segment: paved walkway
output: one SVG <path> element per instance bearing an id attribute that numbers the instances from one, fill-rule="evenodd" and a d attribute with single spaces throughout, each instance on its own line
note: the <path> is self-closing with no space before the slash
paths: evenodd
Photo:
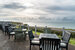
<path id="1" fill-rule="evenodd" d="M 29 50 L 29 41 L 28 36 L 26 40 L 26 41 L 19 42 L 15 42 L 13 38 L 12 37 L 11 35 L 11 40 L 10 38 L 9 40 L 7 35 L 5 36 L 0 29 L 0 50 Z M 75 50 L 75 46 L 69 45 L 69 50 Z M 37 46 L 32 46 L 32 50 L 39 50 L 39 47 Z"/>

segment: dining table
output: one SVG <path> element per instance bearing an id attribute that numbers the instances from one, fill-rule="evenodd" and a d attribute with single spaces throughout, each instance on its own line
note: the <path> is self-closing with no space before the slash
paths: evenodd
<path id="1" fill-rule="evenodd" d="M 61 39 L 55 34 L 49 33 L 51 34 L 47 33 L 41 33 L 39 37 L 39 39 L 44 38 L 50 38 L 57 39 Z"/>
<path id="2" fill-rule="evenodd" d="M 17 28 L 12 31 L 16 32 L 26 32 L 27 29 Z"/>
<path id="3" fill-rule="evenodd" d="M 41 33 L 39 37 L 40 41 L 40 49 L 43 50 L 41 49 L 46 50 L 54 50 L 52 49 L 56 50 L 60 49 L 59 45 L 60 46 L 59 42 L 60 44 L 60 39 L 56 34 L 48 33 Z"/>
<path id="4" fill-rule="evenodd" d="M 26 41 L 26 33 L 25 33 L 27 29 L 17 28 L 13 30 L 15 33 L 15 38 L 22 38 L 23 37 Z"/>

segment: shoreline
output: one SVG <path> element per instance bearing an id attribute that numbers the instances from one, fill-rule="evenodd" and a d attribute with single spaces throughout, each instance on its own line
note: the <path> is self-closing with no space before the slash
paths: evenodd
<path id="1" fill-rule="evenodd" d="M 0 23 L 1 25 L 5 23 L 6 24 L 11 24 L 9 23 L 18 24 L 16 23 L 20 24 L 24 24 L 20 22 L 8 21 L 0 21 Z M 48 29 L 49 27 L 51 30 L 62 31 L 63 27 L 62 28 L 56 27 L 51 27 L 47 26 Z M 66 30 L 75 32 L 75 29 L 66 29 L 65 27 L 65 31 Z M 40 26 L 36 25 L 38 29 L 39 28 L 45 28 L 46 26 Z M 35 27 L 35 25 L 33 26 L 29 26 L 31 27 Z M 26 24 L 26 23 L 25 22 L 25 24 Z M 27 23 L 27 25 L 28 25 L 28 24 Z"/>
<path id="2" fill-rule="evenodd" d="M 59 31 L 63 31 L 63 28 L 58 28 L 50 27 L 46 27 L 48 28 L 52 29 L 50 30 Z M 70 32 L 75 32 L 75 29 L 64 29 Z M 40 29 L 45 28 L 45 27 L 37 27 L 37 29 Z M 29 27 L 35 28 L 35 26 L 31 26 Z"/>
<path id="3" fill-rule="evenodd" d="M 62 31 L 63 28 L 59 28 L 53 27 L 47 27 L 48 28 L 52 29 L 50 30 Z M 70 31 L 71 32 L 75 32 L 75 29 L 64 29 Z M 37 26 L 37 28 L 45 28 L 45 27 Z M 34 27 L 35 29 L 35 26 L 31 26 L 29 27 Z"/>

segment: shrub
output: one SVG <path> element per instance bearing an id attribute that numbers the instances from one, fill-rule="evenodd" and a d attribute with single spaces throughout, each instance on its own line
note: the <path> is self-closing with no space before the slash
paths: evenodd
<path id="1" fill-rule="evenodd" d="M 62 31 L 52 30 L 51 29 L 51 33 L 54 33 L 61 36 L 62 35 Z"/>
<path id="2" fill-rule="evenodd" d="M 52 30 L 50 28 L 51 33 L 53 33 L 54 35 L 54 33 L 60 36 L 62 36 L 62 31 Z M 44 28 L 42 27 L 38 27 L 37 29 L 37 33 L 38 32 L 44 33 Z M 71 34 L 71 38 L 75 38 L 75 32 L 70 32 Z M 34 27 L 30 27 L 30 29 L 34 31 L 36 29 Z"/>
<path id="3" fill-rule="evenodd" d="M 71 38 L 75 38 L 75 32 L 71 32 Z"/>

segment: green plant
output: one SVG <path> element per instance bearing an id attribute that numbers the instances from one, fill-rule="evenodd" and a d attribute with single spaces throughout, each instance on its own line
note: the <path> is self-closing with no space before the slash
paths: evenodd
<path id="1" fill-rule="evenodd" d="M 71 32 L 71 38 L 75 38 L 75 32 Z"/>
<path id="2" fill-rule="evenodd" d="M 41 32 L 36 32 L 37 35 L 40 35 Z M 33 31 L 33 34 L 35 34 L 35 31 Z"/>
<path id="3" fill-rule="evenodd" d="M 70 40 L 70 44 L 75 45 L 75 38 L 71 38 Z"/>
<path id="4" fill-rule="evenodd" d="M 51 33 L 54 33 L 61 36 L 62 35 L 62 31 L 51 30 Z"/>

